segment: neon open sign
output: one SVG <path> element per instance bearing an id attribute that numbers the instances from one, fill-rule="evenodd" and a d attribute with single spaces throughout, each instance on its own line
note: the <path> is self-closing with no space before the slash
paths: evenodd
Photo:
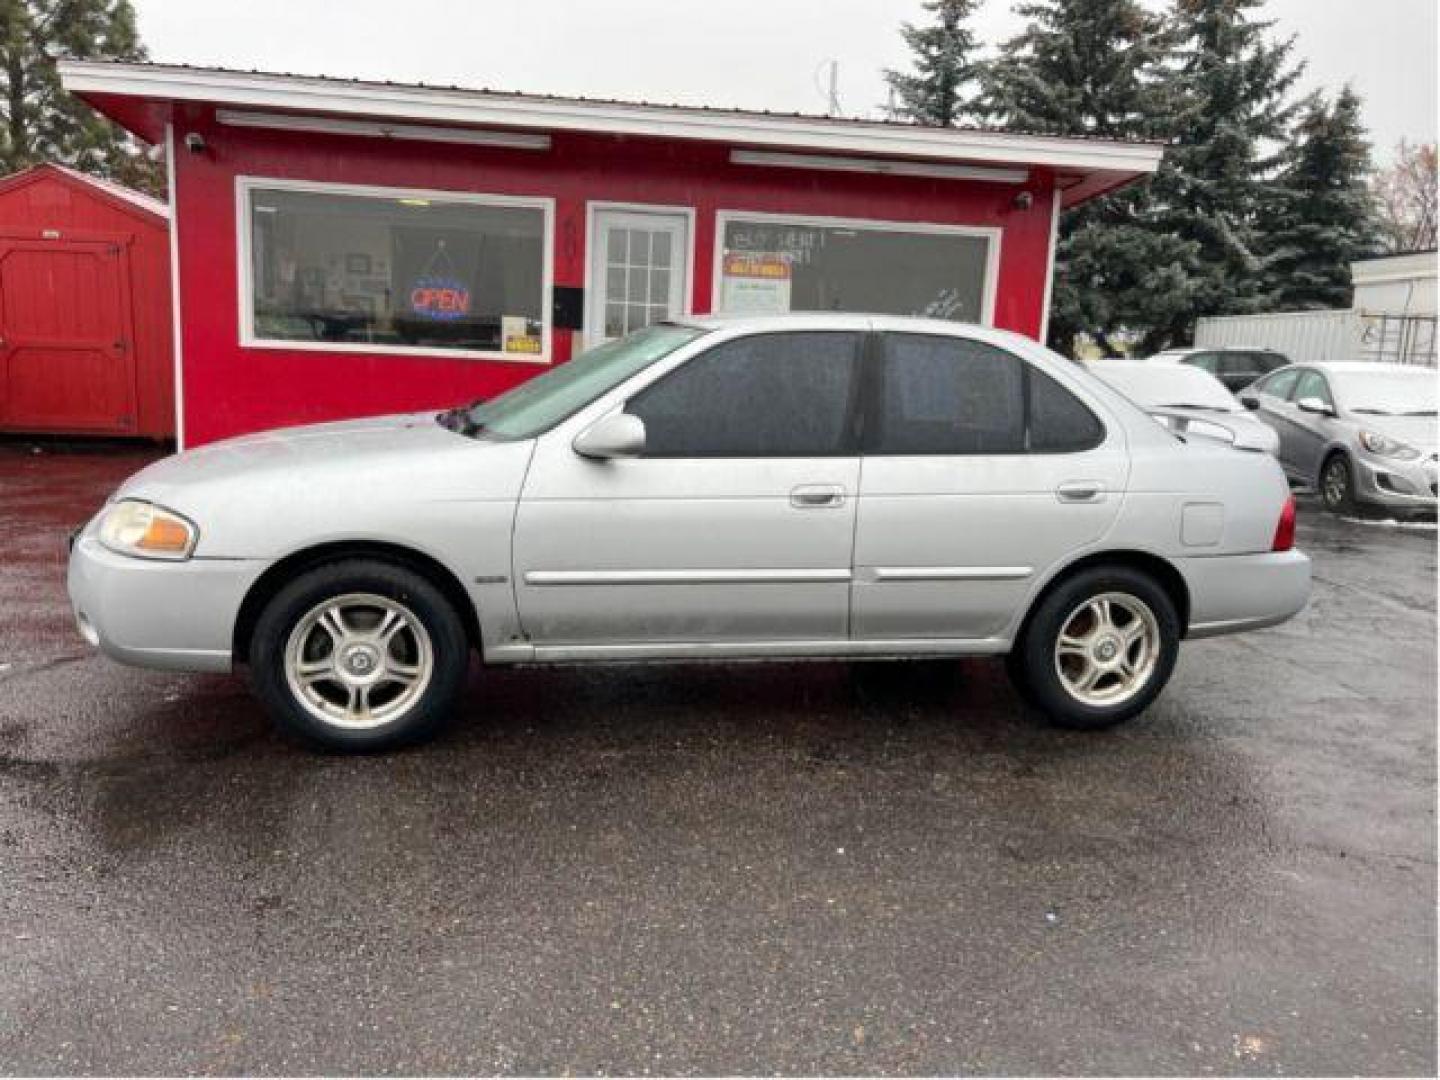
<path id="1" fill-rule="evenodd" d="M 451 277 L 426 275 L 416 279 L 410 293 L 410 307 L 415 314 L 427 319 L 444 321 L 462 318 L 469 313 L 471 300 L 469 291 L 460 280 Z"/>

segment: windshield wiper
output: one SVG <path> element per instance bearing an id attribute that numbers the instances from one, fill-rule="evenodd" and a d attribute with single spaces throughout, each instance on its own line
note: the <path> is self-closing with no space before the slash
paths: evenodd
<path id="1" fill-rule="evenodd" d="M 1234 411 L 1228 408 L 1212 405 L 1207 405 L 1195 403 L 1168 403 L 1154 406 L 1158 408 L 1177 409 L 1185 409 L 1201 411 L 1208 411 L 1226 413 Z"/>
<path id="2" fill-rule="evenodd" d="M 1423 409 L 1419 410 L 1408 411 L 1402 414 L 1406 416 L 1437 416 L 1437 409 Z"/>
<path id="3" fill-rule="evenodd" d="M 484 398 L 477 398 L 468 405 L 457 407 L 440 413 L 436 418 L 437 423 L 446 429 L 471 438 L 484 430 L 484 424 L 476 422 L 471 415 L 472 411 L 484 402 Z"/>
<path id="4" fill-rule="evenodd" d="M 1397 415 L 1390 411 L 1371 407 L 1358 407 L 1350 409 L 1351 412 L 1371 415 L 1384 416 L 1388 416 Z"/>

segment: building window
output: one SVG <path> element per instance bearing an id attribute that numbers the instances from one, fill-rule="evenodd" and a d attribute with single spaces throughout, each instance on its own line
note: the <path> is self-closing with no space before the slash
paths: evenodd
<path id="1" fill-rule="evenodd" d="M 989 324 L 993 317 L 994 268 L 998 259 L 999 231 L 945 226 L 780 217 L 758 214 L 719 214 L 720 248 L 716 279 L 715 309 L 728 312 L 846 311 L 925 317 Z"/>
<path id="2" fill-rule="evenodd" d="M 241 180 L 242 343 L 353 352 L 403 352 L 541 361 L 549 357 L 549 327 L 551 203 L 547 200 L 327 186 L 306 183 Z"/>

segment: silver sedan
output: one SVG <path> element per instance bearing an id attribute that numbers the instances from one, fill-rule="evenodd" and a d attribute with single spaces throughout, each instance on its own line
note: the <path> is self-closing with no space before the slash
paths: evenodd
<path id="1" fill-rule="evenodd" d="M 1406 514 L 1434 514 L 1437 494 L 1437 405 L 1440 401 L 1440 386 L 1435 369 L 1395 364 L 1354 362 L 1297 364 L 1275 372 L 1240 393 L 1241 401 L 1279 434 L 1281 464 L 1293 481 L 1316 488 L 1326 509 L 1340 514 L 1375 508 Z"/>
<path id="2" fill-rule="evenodd" d="M 1095 374 L 1183 437 L 1215 438 L 1239 447 L 1279 454 L 1279 438 L 1273 429 L 1251 415 L 1217 377 L 1200 367 L 1183 364 L 1157 363 L 1153 359 L 1140 361 L 1109 359 L 1092 362 L 1090 368 Z"/>
<path id="3" fill-rule="evenodd" d="M 277 431 L 214 444 L 161 461 L 128 480 L 74 541 L 68 584 L 81 634 L 112 657 L 139 666 L 221 672 L 246 664 L 259 696 L 280 725 L 317 745 L 366 750 L 424 737 L 454 712 L 474 650 L 484 663 L 1002 655 L 1025 698 L 1059 723 L 1090 729 L 1140 713 L 1167 684 L 1182 639 L 1270 626 L 1296 614 L 1309 598 L 1309 559 L 1293 548 L 1294 504 L 1275 459 L 1213 441 L 1178 439 L 1112 388 L 1026 338 L 972 326 L 884 317 L 801 315 L 663 323 L 595 349 L 481 406 Z"/>

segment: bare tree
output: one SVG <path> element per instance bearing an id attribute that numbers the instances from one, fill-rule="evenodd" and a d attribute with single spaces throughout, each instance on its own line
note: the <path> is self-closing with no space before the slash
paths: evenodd
<path id="1" fill-rule="evenodd" d="M 1437 248 L 1437 146 L 1433 143 L 1415 145 L 1403 140 L 1397 149 L 1395 163 L 1375 175 L 1373 186 L 1383 243 L 1392 252 L 1429 251 Z"/>

